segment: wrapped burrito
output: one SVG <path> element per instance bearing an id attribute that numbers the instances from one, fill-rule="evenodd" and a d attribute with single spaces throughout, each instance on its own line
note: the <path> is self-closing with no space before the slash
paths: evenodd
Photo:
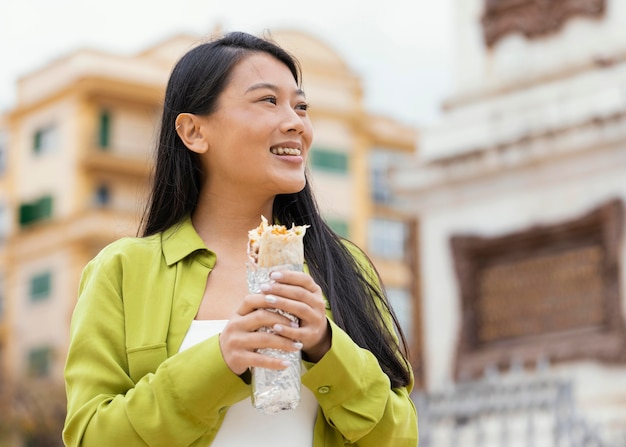
<path id="1" fill-rule="evenodd" d="M 283 225 L 269 225 L 267 219 L 263 216 L 260 226 L 248 232 L 248 246 L 247 250 L 249 259 L 247 277 L 249 290 L 254 293 L 259 293 L 261 284 L 271 282 L 269 276 L 272 271 L 284 269 L 302 271 L 304 260 L 303 240 L 307 226 L 294 226 L 288 228 Z M 262 368 L 252 368 L 252 403 L 255 408 L 263 413 L 272 414 L 284 410 L 295 409 L 300 402 L 301 366 L 301 351 L 289 352 L 273 349 L 259 349 L 262 354 L 288 361 L 291 365 L 283 370 L 273 370 Z M 296 323 L 297 317 L 277 309 L 269 309 L 280 313 Z M 261 328 L 260 330 L 272 332 L 272 328 Z"/>

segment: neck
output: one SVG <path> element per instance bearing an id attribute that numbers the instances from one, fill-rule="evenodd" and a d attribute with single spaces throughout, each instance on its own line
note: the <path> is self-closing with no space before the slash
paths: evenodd
<path id="1" fill-rule="evenodd" d="M 239 247 L 244 246 L 248 236 L 248 231 L 259 226 L 262 214 L 271 222 L 272 214 L 273 198 L 263 203 L 250 201 L 225 199 L 218 197 L 201 197 L 197 207 L 192 216 L 192 222 L 197 232 L 209 248 L 216 247 L 235 246 Z"/>

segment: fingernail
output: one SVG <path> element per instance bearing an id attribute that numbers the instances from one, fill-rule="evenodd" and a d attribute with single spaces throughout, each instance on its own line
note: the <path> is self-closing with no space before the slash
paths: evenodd
<path id="1" fill-rule="evenodd" d="M 266 294 L 265 299 L 268 303 L 272 303 L 272 304 L 276 303 L 277 299 L 275 296 L 271 295 L 267 295 Z"/>
<path id="2" fill-rule="evenodd" d="M 290 326 L 293 328 L 299 328 L 299 323 L 297 322 L 292 322 L 294 321 L 290 322 Z"/>
<path id="3" fill-rule="evenodd" d="M 269 284 L 265 283 L 261 284 L 260 287 L 259 287 L 261 291 L 266 291 L 270 290 L 271 286 Z"/>
<path id="4" fill-rule="evenodd" d="M 283 329 L 282 325 L 278 324 L 276 324 L 273 326 L 273 330 L 276 332 L 281 332 Z"/>
<path id="5" fill-rule="evenodd" d="M 303 346 L 304 345 L 300 342 L 294 342 L 293 345 L 295 349 L 301 350 Z"/>
<path id="6" fill-rule="evenodd" d="M 291 362 L 287 360 L 283 360 L 285 361 L 281 361 L 281 364 L 285 367 L 289 367 L 291 366 Z"/>
<path id="7" fill-rule="evenodd" d="M 273 271 L 275 272 L 271 272 L 269 276 L 270 276 L 271 279 L 277 280 L 282 278 L 282 273 L 277 271 Z"/>

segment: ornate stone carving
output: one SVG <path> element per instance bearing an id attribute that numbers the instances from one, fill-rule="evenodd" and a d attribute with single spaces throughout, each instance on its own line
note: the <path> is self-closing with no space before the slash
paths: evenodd
<path id="1" fill-rule="evenodd" d="M 451 241 L 461 297 L 462 322 L 458 345 L 456 372 L 458 378 L 477 377 L 488 367 L 505 367 L 515 361 L 531 363 L 543 358 L 558 361 L 580 358 L 590 358 L 611 362 L 626 362 L 626 330 L 621 311 L 619 272 L 624 209 L 622 202 L 616 199 L 577 219 L 550 226 L 536 227 L 517 233 L 498 237 L 456 236 Z"/>
<path id="2" fill-rule="evenodd" d="M 600 17 L 604 14 L 606 7 L 606 0 L 485 0 L 485 6 L 482 18 L 483 32 L 485 42 L 488 47 L 493 47 L 500 39 L 509 34 L 518 32 L 529 38 L 533 38 L 558 31 L 570 18 L 577 16 Z"/>

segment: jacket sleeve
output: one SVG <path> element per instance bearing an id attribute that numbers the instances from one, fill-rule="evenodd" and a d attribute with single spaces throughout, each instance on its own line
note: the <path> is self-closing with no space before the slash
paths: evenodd
<path id="1" fill-rule="evenodd" d="M 96 259 L 85 268 L 79 290 L 79 297 L 72 319 L 69 350 L 65 370 L 68 411 L 63 432 L 63 439 L 67 447 L 80 446 L 192 446 L 200 439 L 209 440 L 215 436 L 227 407 L 250 395 L 249 386 L 229 370 L 222 358 L 217 336 L 173 356 L 163 361 L 157 369 L 134 382 L 129 374 L 125 338 L 125 321 L 120 272 Z M 165 345 L 147 346 L 141 356 L 164 355 Z"/>
<path id="2" fill-rule="evenodd" d="M 387 445 L 398 447 L 416 447 L 418 442 L 418 431 L 416 410 L 410 395 L 414 381 L 412 371 L 410 383 L 406 387 L 392 388 L 388 377 L 381 368 L 376 357 L 369 351 L 358 346 L 349 335 L 332 321 L 332 310 L 327 309 L 332 333 L 332 341 L 331 348 L 317 364 L 307 364 L 307 371 L 303 377 L 303 382 L 316 396 L 322 413 L 316 423 L 316 436 L 323 436 L 328 445 L 355 445 L 361 447 L 376 447 Z M 351 243 L 347 243 L 347 247 L 361 267 L 363 273 L 376 287 L 380 287 L 378 277 L 372 265 L 362 251 Z M 392 318 L 379 304 L 387 326 L 392 327 Z"/>
<path id="3" fill-rule="evenodd" d="M 316 426 L 316 435 L 323 436 L 334 445 L 355 445 L 361 447 L 377 447 L 385 445 L 415 447 L 417 443 L 417 417 L 414 405 L 409 396 L 413 383 L 407 387 L 391 388 L 389 379 L 380 367 L 377 360 L 372 353 L 357 346 L 344 331 L 331 321 L 332 339 L 332 347 L 317 364 L 308 364 L 309 368 L 303 376 L 303 384 L 313 392 L 318 401 L 324 421 L 317 420 L 317 424 L 323 423 L 327 427 Z"/>

